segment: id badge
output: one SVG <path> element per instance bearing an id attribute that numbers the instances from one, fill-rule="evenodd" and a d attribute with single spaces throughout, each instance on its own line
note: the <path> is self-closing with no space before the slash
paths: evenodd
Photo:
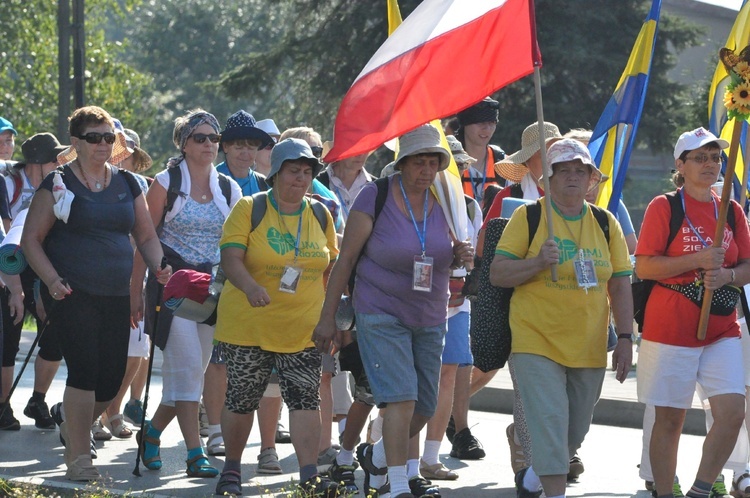
<path id="1" fill-rule="evenodd" d="M 430 292 L 432 287 L 433 265 L 433 257 L 420 256 L 414 256 L 413 273 L 413 279 L 412 290 L 426 292 Z"/>
<path id="2" fill-rule="evenodd" d="M 593 260 L 581 258 L 574 261 L 574 265 L 578 286 L 587 292 L 588 288 L 595 287 L 598 285 L 597 277 L 594 266 Z"/>
<path id="3" fill-rule="evenodd" d="M 296 293 L 297 288 L 303 269 L 297 266 L 286 264 L 280 280 L 279 291 L 292 294 Z"/>

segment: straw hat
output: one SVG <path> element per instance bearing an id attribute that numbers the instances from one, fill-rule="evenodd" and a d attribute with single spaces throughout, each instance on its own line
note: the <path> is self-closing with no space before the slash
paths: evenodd
<path id="1" fill-rule="evenodd" d="M 441 143 L 440 134 L 436 127 L 430 124 L 425 124 L 403 135 L 399 139 L 399 148 L 398 155 L 395 161 L 395 169 L 399 170 L 399 163 L 406 157 L 419 154 L 427 154 L 436 153 L 440 155 L 440 163 L 438 171 L 445 170 L 448 166 L 450 161 L 450 157 L 449 153 Z"/>
<path id="2" fill-rule="evenodd" d="M 153 163 L 153 160 L 147 152 L 140 148 L 140 138 L 134 130 L 130 129 L 124 129 L 127 145 L 132 151 L 134 166 L 133 164 L 134 172 L 138 173 L 150 169 Z"/>
<path id="3" fill-rule="evenodd" d="M 478 160 L 474 158 L 466 153 L 461 143 L 456 137 L 452 135 L 448 135 L 446 138 L 450 149 L 453 156 L 457 163 L 475 164 Z"/>
<path id="4" fill-rule="evenodd" d="M 539 149 L 539 130 L 538 123 L 533 123 L 524 130 L 521 137 L 522 145 L 521 150 L 507 156 L 502 160 L 495 164 L 495 170 L 499 175 L 508 180 L 515 182 L 520 182 L 523 177 L 529 170 L 523 163 L 527 162 Z M 552 123 L 543 122 L 543 135 L 547 144 L 551 139 L 559 140 L 562 136 L 557 126 Z"/>

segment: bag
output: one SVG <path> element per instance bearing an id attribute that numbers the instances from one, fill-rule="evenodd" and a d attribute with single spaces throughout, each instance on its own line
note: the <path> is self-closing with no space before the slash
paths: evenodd
<path id="1" fill-rule="evenodd" d="M 448 303 L 448 307 L 451 308 L 462 306 L 465 301 L 465 297 L 463 294 L 463 290 L 465 285 L 465 281 L 464 277 L 450 277 L 449 282 L 449 289 L 450 295 Z"/>
<path id="2" fill-rule="evenodd" d="M 740 289 L 731 285 L 726 285 L 714 291 L 711 302 L 710 314 L 721 316 L 730 316 L 735 309 L 741 293 Z M 660 285 L 674 291 L 678 292 L 687 298 L 700 309 L 703 303 L 704 289 L 703 284 L 690 284 L 686 285 L 670 284 L 666 284 L 659 282 Z"/>

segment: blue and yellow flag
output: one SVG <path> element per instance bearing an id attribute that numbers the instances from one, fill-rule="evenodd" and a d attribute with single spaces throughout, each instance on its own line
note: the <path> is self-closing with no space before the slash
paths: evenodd
<path id="1" fill-rule="evenodd" d="M 624 184 L 626 172 L 645 100 L 654 48 L 657 34 L 662 0 L 653 0 L 651 8 L 646 18 L 632 50 L 626 67 L 613 93 L 593 132 L 589 145 L 589 149 L 594 160 L 602 172 L 610 177 L 610 181 L 601 184 L 597 205 L 608 208 L 612 212 L 616 212 Z"/>
<path id="2" fill-rule="evenodd" d="M 743 184 L 748 185 L 748 179 L 744 179 L 747 161 L 745 157 L 747 146 L 748 122 L 727 119 L 727 110 L 724 104 L 724 97 L 727 86 L 730 82 L 730 78 L 723 64 L 720 60 L 717 65 L 709 91 L 708 105 L 709 123 L 709 130 L 717 136 L 731 142 L 735 126 L 742 126 L 742 130 L 735 168 L 736 176 L 738 181 L 734 181 L 735 192 L 735 198 L 739 198 L 739 186 Z M 739 12 L 727 41 L 724 46 L 738 53 L 744 48 L 750 44 L 750 3 L 745 0 Z"/>

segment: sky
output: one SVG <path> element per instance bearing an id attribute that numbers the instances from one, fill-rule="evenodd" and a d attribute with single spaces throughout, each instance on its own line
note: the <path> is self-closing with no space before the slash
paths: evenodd
<path id="1" fill-rule="evenodd" d="M 704 3 L 706 3 L 717 5 L 721 5 L 730 8 L 734 10 L 739 11 L 742 4 L 742 0 L 698 0 Z"/>

